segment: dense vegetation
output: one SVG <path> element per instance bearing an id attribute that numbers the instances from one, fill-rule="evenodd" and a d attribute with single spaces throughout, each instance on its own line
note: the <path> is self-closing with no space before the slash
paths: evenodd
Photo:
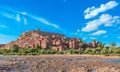
<path id="1" fill-rule="evenodd" d="M 105 56 L 112 55 L 120 55 L 120 48 L 116 47 L 115 44 L 116 43 L 111 43 L 110 46 L 106 46 L 102 43 L 99 43 L 97 48 L 85 48 L 87 49 L 82 48 L 82 46 L 80 43 L 80 48 L 78 49 L 71 48 L 63 51 L 53 51 L 50 49 L 42 49 L 41 47 L 31 48 L 20 48 L 16 45 L 12 45 L 14 46 L 10 49 L 0 49 L 0 54 L 7 55 L 33 55 L 48 54 L 84 54 L 99 55 L 107 55 Z"/>

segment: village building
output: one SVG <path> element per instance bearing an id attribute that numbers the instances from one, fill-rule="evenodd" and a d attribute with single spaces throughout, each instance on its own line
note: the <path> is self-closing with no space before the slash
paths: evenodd
<path id="1" fill-rule="evenodd" d="M 40 29 L 35 29 L 37 30 L 33 30 L 31 31 L 25 32 L 15 41 L 13 41 L 7 44 L 3 45 L 1 43 L 0 48 L 5 48 L 7 49 L 12 48 L 13 45 L 16 45 L 21 48 L 35 48 L 39 46 L 40 47 L 44 49 L 51 49 L 57 51 L 61 51 L 66 49 L 71 48 L 77 49 L 80 48 L 80 44 L 82 44 L 82 47 L 85 48 L 96 48 L 98 43 L 94 40 L 93 39 L 92 43 L 83 43 L 82 39 L 78 38 L 67 38 L 62 34 L 57 33 L 47 32 L 40 31 Z"/>

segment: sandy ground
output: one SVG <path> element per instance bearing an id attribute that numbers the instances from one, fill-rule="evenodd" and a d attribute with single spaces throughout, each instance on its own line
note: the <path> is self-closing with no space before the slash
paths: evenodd
<path id="1" fill-rule="evenodd" d="M 0 72 L 120 72 L 120 61 L 119 63 L 115 62 L 109 63 L 111 62 L 105 62 L 102 60 L 120 60 L 120 57 L 116 56 L 109 56 L 105 57 L 107 56 L 97 55 L 41 55 L 37 56 L 0 56 Z"/>

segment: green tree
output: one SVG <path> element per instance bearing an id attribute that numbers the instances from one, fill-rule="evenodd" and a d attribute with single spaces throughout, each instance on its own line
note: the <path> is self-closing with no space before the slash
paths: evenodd
<path id="1" fill-rule="evenodd" d="M 89 48 L 88 48 L 83 52 L 86 54 L 92 54 L 92 50 Z"/>
<path id="2" fill-rule="evenodd" d="M 8 54 L 9 52 L 9 50 L 5 49 L 0 49 L 0 54 Z"/>
<path id="3" fill-rule="evenodd" d="M 103 43 L 98 43 L 97 46 L 101 48 L 104 48 L 105 46 L 105 44 Z"/>
<path id="4" fill-rule="evenodd" d="M 25 48 L 20 48 L 19 50 L 19 54 L 25 55 L 29 52 L 26 51 L 30 49 Z"/>
<path id="5" fill-rule="evenodd" d="M 83 43 L 80 43 L 78 44 L 79 48 L 83 48 Z"/>
<path id="6" fill-rule="evenodd" d="M 64 54 L 64 52 L 62 51 L 58 51 L 55 53 L 60 54 Z"/>
<path id="7" fill-rule="evenodd" d="M 100 54 L 100 53 L 102 49 L 103 48 L 99 47 L 95 49 L 94 50 L 94 54 Z"/>
<path id="8" fill-rule="evenodd" d="M 72 49 L 70 49 L 69 52 L 71 54 L 78 54 L 79 53 L 78 50 Z"/>
<path id="9" fill-rule="evenodd" d="M 115 50 L 115 48 L 113 47 L 109 47 L 108 52 L 109 54 L 113 54 Z"/>
<path id="10" fill-rule="evenodd" d="M 34 48 L 38 49 L 42 49 L 42 47 L 38 45 Z"/>
<path id="11" fill-rule="evenodd" d="M 79 54 L 83 54 L 84 53 L 84 49 L 83 48 L 79 48 L 78 51 Z"/>
<path id="12" fill-rule="evenodd" d="M 103 54 L 108 54 L 108 48 L 104 47 L 101 51 L 100 53 Z"/>
<path id="13" fill-rule="evenodd" d="M 120 48 L 116 48 L 114 52 L 116 54 L 120 54 Z"/>
<path id="14" fill-rule="evenodd" d="M 11 49 L 11 53 L 17 53 L 19 49 L 20 48 L 16 45 L 13 45 Z"/>
<path id="15" fill-rule="evenodd" d="M 112 43 L 111 41 L 110 46 L 114 47 L 116 45 L 113 41 Z"/>

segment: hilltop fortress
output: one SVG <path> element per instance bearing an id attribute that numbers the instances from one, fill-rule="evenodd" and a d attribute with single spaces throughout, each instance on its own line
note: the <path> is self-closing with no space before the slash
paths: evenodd
<path id="1" fill-rule="evenodd" d="M 44 49 L 51 49 L 56 51 L 60 51 L 65 50 L 69 48 L 75 48 L 73 49 L 84 48 L 96 48 L 98 43 L 98 41 L 97 43 L 94 39 L 92 42 L 93 43 L 85 43 L 81 40 L 83 39 L 77 38 L 67 38 L 63 35 L 58 33 L 44 32 L 39 30 L 41 29 L 37 29 L 35 30 L 30 31 L 26 32 L 25 32 L 15 41 L 13 41 L 9 43 L 4 45 L 0 45 L 0 48 L 8 49 L 12 48 L 13 45 L 16 45 L 21 48 L 35 48 L 39 46 L 40 47 Z"/>

